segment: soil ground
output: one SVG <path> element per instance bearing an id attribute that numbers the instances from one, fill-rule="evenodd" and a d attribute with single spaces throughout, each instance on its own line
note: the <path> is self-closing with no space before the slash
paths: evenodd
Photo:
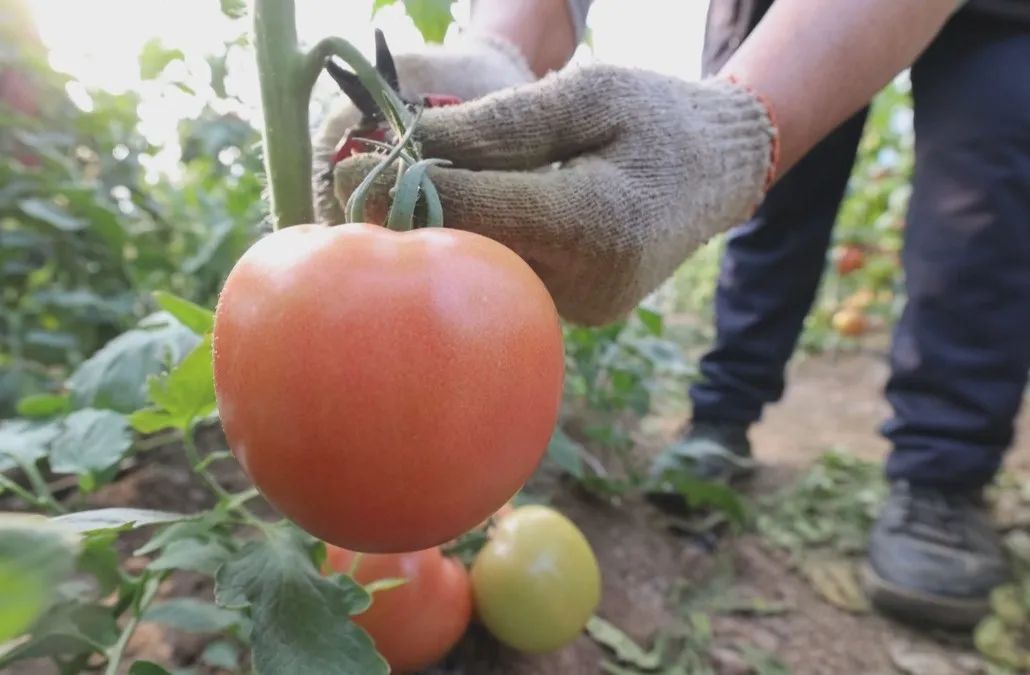
<path id="1" fill-rule="evenodd" d="M 733 565 L 732 595 L 750 600 L 740 610 L 711 614 L 712 638 L 705 647 L 714 672 L 734 675 L 753 672 L 765 675 L 783 670 L 754 670 L 746 660 L 747 647 L 775 657 L 796 675 L 867 675 L 893 673 L 940 675 L 985 672 L 967 637 L 933 635 L 911 629 L 871 613 L 850 613 L 823 600 L 791 566 L 785 556 L 767 546 L 757 535 L 715 537 L 676 535 L 663 515 L 644 501 L 627 501 L 617 507 L 563 487 L 554 493 L 553 502 L 579 524 L 598 554 L 604 579 L 603 599 L 598 614 L 647 648 L 662 628 L 676 621 L 678 609 L 673 599 L 686 581 L 700 588 L 723 564 Z M 821 454 L 834 446 L 872 460 L 882 460 L 888 448 L 876 431 L 888 411 L 881 394 L 887 371 L 883 358 L 873 353 L 800 357 L 792 364 L 786 399 L 771 408 L 751 435 L 762 470 L 746 489 L 751 497 L 769 493 L 791 482 Z M 586 635 L 557 653 L 532 657 L 506 651 L 474 628 L 448 660 L 433 672 L 437 675 L 590 675 L 603 672 L 602 663 L 611 656 Z M 182 510 L 204 506 L 208 495 L 194 484 L 176 452 L 169 451 L 146 463 L 97 495 L 97 505 L 124 505 Z M 153 624 L 143 624 L 130 646 L 131 657 L 190 666 L 205 642 L 200 637 L 167 631 Z M 1016 443 L 1006 463 L 1009 469 L 1030 477 L 1030 415 L 1023 411 Z M 170 595 L 191 594 L 210 597 L 209 583 L 195 578 L 173 577 L 165 590 Z M 686 412 L 672 410 L 658 422 L 659 435 L 673 437 Z M 40 664 L 19 666 L 11 672 L 23 675 L 51 672 Z M 227 461 L 229 473 L 222 477 L 242 489 L 247 483 Z M 210 445 L 221 442 L 217 432 L 205 441 Z M 775 607 L 777 611 L 754 611 L 758 607 Z"/>

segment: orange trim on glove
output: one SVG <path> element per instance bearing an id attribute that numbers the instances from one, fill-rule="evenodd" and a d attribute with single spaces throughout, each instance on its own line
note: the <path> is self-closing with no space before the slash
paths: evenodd
<path id="1" fill-rule="evenodd" d="M 773 107 L 766 97 L 756 91 L 749 85 L 743 82 L 735 75 L 730 74 L 724 77 L 727 81 L 744 89 L 758 100 L 762 105 L 766 112 L 773 130 L 773 134 L 770 151 L 770 165 L 767 173 L 764 191 L 768 191 L 776 176 L 779 163 L 780 148 L 779 129 L 776 116 Z"/>

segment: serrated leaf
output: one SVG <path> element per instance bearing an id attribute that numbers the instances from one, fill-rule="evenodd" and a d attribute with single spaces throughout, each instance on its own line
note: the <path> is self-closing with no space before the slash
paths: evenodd
<path id="1" fill-rule="evenodd" d="M 186 515 L 172 512 L 144 509 L 112 507 L 66 514 L 52 518 L 50 520 L 71 530 L 79 533 L 113 529 L 126 530 L 161 523 L 166 523 L 182 520 L 191 517 Z"/>
<path id="2" fill-rule="evenodd" d="M 212 331 L 214 323 L 214 313 L 209 310 L 185 299 L 164 291 L 156 291 L 153 295 L 155 300 L 160 307 L 175 317 L 178 321 L 198 335 L 202 336 Z"/>
<path id="3" fill-rule="evenodd" d="M 0 423 L 0 472 L 22 464 L 33 463 L 47 455 L 51 443 L 61 432 L 61 425 L 57 422 L 37 422 L 29 420 L 11 420 Z"/>
<path id="4" fill-rule="evenodd" d="M 172 675 L 165 668 L 155 663 L 148 661 L 135 661 L 129 669 L 129 675 Z"/>
<path id="5" fill-rule="evenodd" d="M 216 404 L 213 373 L 211 338 L 209 334 L 174 368 L 164 376 L 152 377 L 148 384 L 148 394 L 156 409 L 147 409 L 149 417 L 145 421 L 152 422 L 158 419 L 157 411 L 165 413 L 175 422 L 174 426 L 185 429 L 195 420 L 206 416 L 214 410 Z M 141 420 L 137 417 L 133 424 L 140 424 Z"/>
<path id="6" fill-rule="evenodd" d="M 160 556 L 154 560 L 148 565 L 148 569 L 155 571 L 176 570 L 187 570 L 210 575 L 214 574 L 220 565 L 226 561 L 231 554 L 230 550 L 217 541 L 203 541 L 193 538 L 175 540 L 167 545 Z"/>
<path id="7" fill-rule="evenodd" d="M 33 198 L 20 201 L 18 205 L 19 209 L 24 215 L 52 226 L 64 232 L 75 232 L 85 229 L 89 223 L 71 215 L 64 209 L 51 202 L 41 199 Z"/>
<path id="8" fill-rule="evenodd" d="M 251 637 L 253 662 L 256 672 L 265 674 L 318 675 L 329 672 L 373 674 L 388 672 L 388 668 L 366 633 L 349 620 L 349 616 L 366 608 L 371 598 L 360 586 L 347 577 L 330 580 L 322 577 L 314 567 L 308 549 L 308 541 L 293 530 L 280 528 L 271 532 L 268 540 L 250 543 L 220 568 L 216 577 L 216 600 L 224 607 L 250 607 L 254 626 Z"/>
<path id="9" fill-rule="evenodd" d="M 132 438 L 125 416 L 111 410 L 82 409 L 72 413 L 63 420 L 61 433 L 51 442 L 49 458 L 50 468 L 57 473 L 87 474 L 100 472 L 116 464 L 132 446 Z"/>
<path id="10" fill-rule="evenodd" d="M 169 49 L 164 47 L 159 38 L 153 38 L 145 43 L 138 58 L 141 78 L 146 80 L 156 78 L 171 62 L 184 59 L 184 53 L 178 49 Z"/>
<path id="11" fill-rule="evenodd" d="M 81 407 L 108 408 L 127 414 L 147 405 L 146 390 L 147 378 L 164 370 L 167 363 L 177 363 L 198 344 L 201 339 L 166 312 L 160 312 L 144 319 L 137 328 L 126 332 L 113 339 L 77 368 L 68 381 L 75 403 Z"/>
<path id="12" fill-rule="evenodd" d="M 654 670 L 661 664 L 661 654 L 659 650 L 648 652 L 643 649 L 631 638 L 620 629 L 602 618 L 595 615 L 588 620 L 586 627 L 587 632 L 593 640 L 612 651 L 616 659 L 622 663 L 632 665 L 644 670 Z"/>
<path id="13" fill-rule="evenodd" d="M 65 413 L 70 409 L 70 394 L 57 395 L 53 394 L 33 394 L 20 399 L 16 408 L 18 415 L 30 418 L 46 418 Z"/>
<path id="14" fill-rule="evenodd" d="M 56 586 L 73 572 L 73 561 L 79 545 L 78 540 L 62 528 L 49 522 L 45 517 L 22 514 L 3 514 L 0 518 L 0 643 L 25 632 L 46 611 L 53 599 Z"/>
<path id="15" fill-rule="evenodd" d="M 584 475 L 583 463 L 581 458 L 582 446 L 570 438 L 561 428 L 557 426 L 548 445 L 547 452 L 547 457 L 569 474 L 578 479 L 582 479 Z"/>
<path id="16" fill-rule="evenodd" d="M 453 21 L 451 6 L 455 0 L 404 0 L 406 12 L 422 35 L 426 42 L 435 43 L 442 42 L 450 25 Z"/>
<path id="17" fill-rule="evenodd" d="M 220 632 L 240 622 L 241 616 L 238 612 L 222 608 L 212 603 L 192 598 L 174 598 L 151 606 L 143 615 L 144 620 L 162 624 L 182 631 L 198 633 Z"/>

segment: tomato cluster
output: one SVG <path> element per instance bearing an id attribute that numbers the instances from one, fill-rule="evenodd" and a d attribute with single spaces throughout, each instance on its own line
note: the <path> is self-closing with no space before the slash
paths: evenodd
<path id="1" fill-rule="evenodd" d="M 489 531 L 489 540 L 476 556 L 469 573 L 460 561 L 444 556 L 438 547 L 404 554 L 359 554 L 329 545 L 325 570 L 349 574 L 362 585 L 384 583 L 384 589 L 374 591 L 371 608 L 353 618 L 369 635 L 394 672 L 412 672 L 436 663 L 459 642 L 474 614 L 501 643 L 530 654 L 556 650 L 578 637 L 599 603 L 601 588 L 599 565 L 586 538 L 566 516 L 544 506 L 526 506 L 515 509 L 505 507 Z"/>

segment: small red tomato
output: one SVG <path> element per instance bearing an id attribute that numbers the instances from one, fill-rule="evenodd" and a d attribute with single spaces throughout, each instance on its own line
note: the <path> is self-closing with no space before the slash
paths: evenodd
<path id="1" fill-rule="evenodd" d="M 383 553 L 419 550 L 439 545 L 475 527 L 507 502 L 535 470 L 554 430 L 562 395 L 564 355 L 558 314 L 546 287 L 525 261 L 497 241 L 469 232 L 440 227 L 396 232 L 373 224 L 301 225 L 284 228 L 260 240 L 242 256 L 226 279 L 215 314 L 214 371 L 219 413 L 231 449 L 261 494 L 277 509 L 320 540 L 352 550 Z"/>
<path id="2" fill-rule="evenodd" d="M 835 312 L 832 318 L 832 325 L 835 330 L 843 336 L 852 337 L 857 337 L 865 333 L 868 327 L 868 322 L 865 316 L 860 310 L 849 307 L 845 307 Z"/>
<path id="3" fill-rule="evenodd" d="M 407 579 L 402 585 L 373 592 L 373 603 L 368 610 L 353 617 L 354 622 L 368 632 L 379 651 L 389 664 L 393 672 L 410 672 L 426 668 L 443 658 L 462 637 L 470 621 L 472 610 L 471 586 L 467 572 L 459 561 L 443 556 L 438 547 L 426 550 L 402 554 L 362 554 L 351 577 L 363 586 L 379 580 Z M 354 552 L 327 545 L 326 570 L 349 574 L 355 556 Z"/>
<path id="4" fill-rule="evenodd" d="M 862 268 L 865 262 L 865 256 L 863 250 L 855 245 L 846 245 L 839 248 L 837 255 L 836 267 L 839 275 L 845 276 Z"/>

